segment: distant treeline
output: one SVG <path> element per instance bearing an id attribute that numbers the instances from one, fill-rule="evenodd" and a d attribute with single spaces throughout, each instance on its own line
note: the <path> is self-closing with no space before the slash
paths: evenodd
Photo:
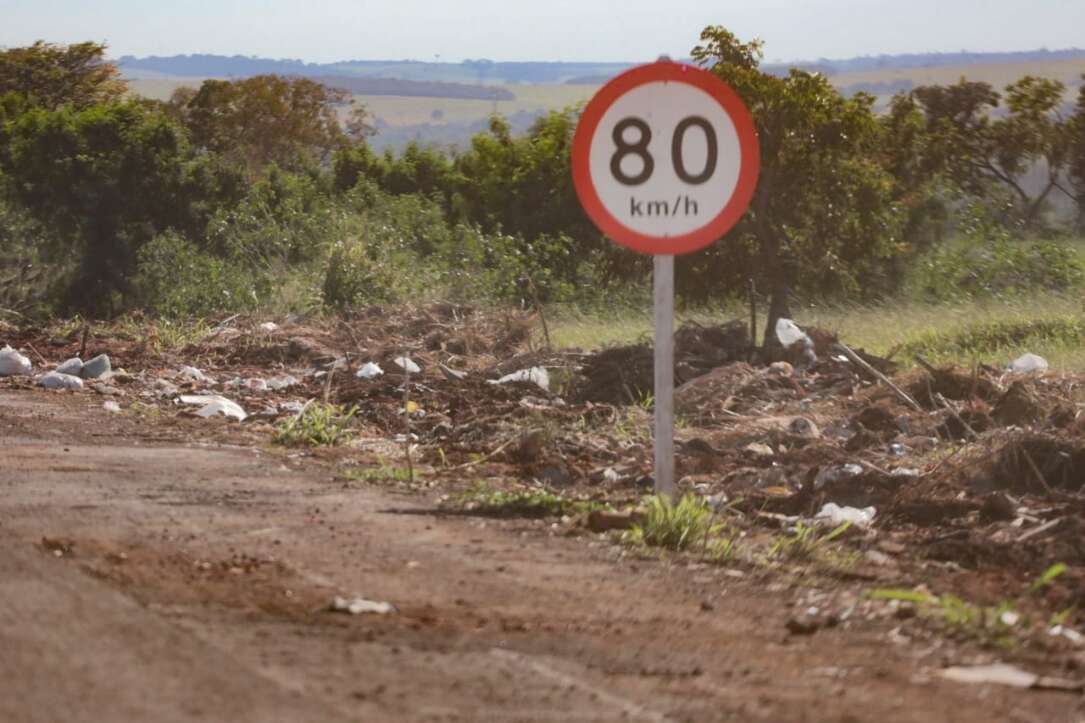
<path id="1" fill-rule="evenodd" d="M 413 81 L 389 78 L 379 78 L 307 75 L 305 77 L 328 86 L 344 90 L 354 95 L 401 96 L 507 101 L 514 100 L 516 96 L 504 87 L 442 82 Z"/>
<path id="2" fill-rule="evenodd" d="M 422 82 L 452 82 L 478 84 L 517 83 L 576 83 L 599 84 L 629 68 L 633 63 L 539 62 L 496 62 L 484 59 L 466 60 L 460 63 L 376 60 L 351 60 L 326 64 L 307 63 L 296 59 L 274 59 L 204 54 L 200 55 L 154 56 L 139 58 L 125 55 L 117 63 L 122 73 L 131 76 L 148 73 L 187 77 L 243 78 L 263 74 L 293 75 L 310 77 L 333 76 L 392 78 Z M 1073 48 L 1053 51 L 1045 49 L 1030 51 L 995 53 L 976 53 L 966 52 L 865 56 L 839 60 L 823 59 L 784 64 L 766 64 L 762 70 L 773 75 L 784 75 L 793 67 L 830 76 L 841 73 L 877 70 L 1038 61 L 1052 61 L 1085 58 L 1085 49 Z"/>

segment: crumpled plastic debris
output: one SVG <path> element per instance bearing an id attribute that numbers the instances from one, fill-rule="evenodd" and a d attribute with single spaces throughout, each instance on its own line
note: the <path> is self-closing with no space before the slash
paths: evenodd
<path id="1" fill-rule="evenodd" d="M 13 349 L 9 346 L 5 346 L 0 352 L 0 376 L 28 375 L 31 374 L 33 367 L 29 359 Z"/>
<path id="2" fill-rule="evenodd" d="M 833 528 L 848 523 L 857 527 L 866 528 L 872 524 L 876 514 L 876 508 L 868 507 L 861 509 L 848 506 L 841 506 L 831 502 L 825 504 L 814 517 L 815 521 L 825 523 Z"/>
<path id="3" fill-rule="evenodd" d="M 207 383 L 214 383 L 214 380 L 199 369 L 192 366 L 182 366 L 180 369 L 180 376 L 186 379 Z"/>
<path id="4" fill-rule="evenodd" d="M 54 370 L 59 373 L 75 376 L 81 376 L 84 366 L 83 362 L 79 357 L 74 357 L 65 361 Z"/>
<path id="5" fill-rule="evenodd" d="M 777 320 L 775 331 L 778 339 L 783 347 L 788 348 L 798 343 L 803 345 L 803 363 L 808 364 L 816 363 L 817 359 L 814 349 L 814 344 L 810 337 L 790 319 L 782 318 Z"/>
<path id="6" fill-rule="evenodd" d="M 84 387 L 83 380 L 73 375 L 60 373 L 55 371 L 51 371 L 38 378 L 37 383 L 41 386 L 47 389 L 60 390 L 82 390 Z"/>
<path id="7" fill-rule="evenodd" d="M 251 378 L 245 379 L 239 378 L 235 378 L 224 383 L 224 386 L 234 388 L 243 388 L 249 391 L 256 392 L 265 392 L 269 390 L 270 386 L 268 382 L 259 378 Z"/>
<path id="8" fill-rule="evenodd" d="M 1003 663 L 972 666 L 956 666 L 947 668 L 940 671 L 940 676 L 946 679 L 961 683 L 980 684 L 992 683 L 1020 688 L 1030 688 L 1036 683 L 1038 676 L 1021 669 L 1015 666 Z"/>
<path id="9" fill-rule="evenodd" d="M 243 421 L 249 416 L 240 405 L 224 397 L 217 395 L 182 395 L 179 400 L 184 404 L 201 406 L 201 408 L 195 412 L 196 416 L 204 418 L 221 415 Z"/>
<path id="10" fill-rule="evenodd" d="M 827 484 L 833 482 L 839 481 L 857 476 L 863 473 L 863 467 L 857 464 L 850 463 L 839 466 L 826 467 L 821 469 L 815 479 L 814 484 L 814 489 L 819 490 Z"/>
<path id="11" fill-rule="evenodd" d="M 268 321 L 260 324 L 258 328 L 262 331 L 268 333 L 272 333 L 276 331 L 280 328 L 278 324 Z"/>
<path id="12" fill-rule="evenodd" d="M 291 375 L 286 375 L 284 376 L 271 378 L 266 381 L 266 388 L 273 391 L 280 391 L 295 386 L 300 383 L 298 379 Z"/>
<path id="13" fill-rule="evenodd" d="M 416 374 L 421 373 L 422 370 L 414 361 L 407 357 L 402 356 L 394 359 L 395 364 L 405 371 L 411 374 Z"/>
<path id="14" fill-rule="evenodd" d="M 113 413 L 121 413 L 121 406 L 116 402 L 111 400 L 103 403 L 103 409 L 108 412 Z"/>
<path id="15" fill-rule="evenodd" d="M 549 392 L 550 390 L 550 383 L 548 371 L 543 367 L 530 367 L 504 376 L 497 380 L 489 380 L 491 384 L 505 384 L 513 382 L 523 382 L 534 383 L 543 390 Z"/>
<path id="16" fill-rule="evenodd" d="M 367 362 L 355 374 L 356 378 L 371 380 L 384 374 L 383 369 L 377 364 L 373 362 Z"/>
<path id="17" fill-rule="evenodd" d="M 335 596 L 330 609 L 335 612 L 341 612 L 353 615 L 366 614 L 375 614 L 384 615 L 398 612 L 397 608 L 389 602 L 375 601 L 357 597 L 351 599 Z"/>
<path id="18" fill-rule="evenodd" d="M 1016 373 L 1023 373 L 1040 372 L 1048 370 L 1049 364 L 1045 358 L 1032 353 L 1026 353 L 1019 357 L 1010 364 L 1010 370 Z"/>
<path id="19" fill-rule="evenodd" d="M 82 376 L 86 379 L 97 379 L 111 372 L 112 368 L 109 356 L 104 353 L 84 363 L 82 369 Z"/>

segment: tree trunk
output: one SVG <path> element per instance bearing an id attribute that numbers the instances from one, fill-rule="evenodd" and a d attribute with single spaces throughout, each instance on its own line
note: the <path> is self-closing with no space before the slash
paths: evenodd
<path id="1" fill-rule="evenodd" d="M 767 321 L 764 334 L 763 347 L 767 353 L 772 349 L 779 349 L 781 345 L 775 331 L 777 322 L 780 318 L 791 318 L 792 316 L 789 306 L 790 289 L 786 279 L 783 274 L 775 274 L 772 283 L 771 296 Z"/>

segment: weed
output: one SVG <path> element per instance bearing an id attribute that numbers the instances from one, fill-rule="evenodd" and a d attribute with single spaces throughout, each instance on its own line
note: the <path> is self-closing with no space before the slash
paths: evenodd
<path id="1" fill-rule="evenodd" d="M 822 534 L 819 527 L 799 522 L 789 536 L 780 538 L 773 544 L 768 553 L 769 559 L 783 559 L 791 561 L 809 561 L 826 552 L 828 548 L 834 541 L 842 536 L 851 526 L 851 522 L 845 522 L 827 533 Z"/>
<path id="2" fill-rule="evenodd" d="M 718 520 L 715 512 L 706 500 L 688 494 L 676 503 L 666 496 L 653 496 L 646 499 L 644 521 L 623 534 L 623 540 L 629 545 L 655 547 L 676 551 L 694 550 L 699 546 L 705 557 L 717 562 L 723 562 L 733 559 L 739 551 L 738 533 L 731 530 L 728 525 Z"/>
<path id="3" fill-rule="evenodd" d="M 867 599 L 899 601 L 916 605 L 921 613 L 940 619 L 947 629 L 976 639 L 983 643 L 1011 648 L 1016 642 L 1015 631 L 1029 628 L 1030 620 L 1017 612 L 1023 600 L 1003 600 L 992 606 L 977 605 L 951 594 L 938 595 L 912 590 L 890 589 L 879 589 L 866 592 Z M 1068 569 L 1064 563 L 1056 563 L 1045 570 L 1029 587 L 1024 596 L 1033 595 L 1049 586 Z M 1048 626 L 1063 623 L 1073 610 L 1065 610 L 1052 618 Z"/>
<path id="4" fill-rule="evenodd" d="M 414 482 L 417 478 L 417 474 L 412 475 L 412 471 L 406 468 L 382 465 L 377 467 L 355 467 L 344 470 L 341 476 L 350 480 L 378 484 L 386 483 L 401 484 L 408 484 Z"/>
<path id="5" fill-rule="evenodd" d="M 314 402 L 307 405 L 301 413 L 282 422 L 276 429 L 273 442 L 285 446 L 336 446 L 348 440 L 351 435 L 350 425 L 358 408 L 354 407 L 346 409 L 337 405 L 331 405 Z"/>
<path id="6" fill-rule="evenodd" d="M 499 490 L 490 488 L 478 482 L 471 490 L 451 498 L 450 504 L 455 507 L 482 515 L 533 518 L 558 517 L 583 513 L 602 506 L 589 501 L 573 499 L 541 489 Z"/>

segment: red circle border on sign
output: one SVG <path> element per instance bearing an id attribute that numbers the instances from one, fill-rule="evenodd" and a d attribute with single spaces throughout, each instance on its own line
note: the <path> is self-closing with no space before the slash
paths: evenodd
<path id="1" fill-rule="evenodd" d="M 755 125 L 747 108 L 735 91 L 718 77 L 698 67 L 667 61 L 661 61 L 628 70 L 610 81 L 591 99 L 582 114 L 575 133 L 572 148 L 572 170 L 575 189 L 588 216 L 603 233 L 614 241 L 635 251 L 649 254 L 678 255 L 700 250 L 721 238 L 737 224 L 750 204 L 756 188 L 760 170 L 760 152 Z M 594 187 L 590 171 L 590 146 L 598 126 L 606 112 L 617 99 L 638 86 L 656 82 L 679 82 L 691 85 L 705 92 L 719 103 L 734 123 L 739 141 L 741 158 L 738 181 L 730 199 L 718 215 L 702 227 L 686 234 L 665 237 L 643 234 L 626 226 L 607 210 Z"/>

